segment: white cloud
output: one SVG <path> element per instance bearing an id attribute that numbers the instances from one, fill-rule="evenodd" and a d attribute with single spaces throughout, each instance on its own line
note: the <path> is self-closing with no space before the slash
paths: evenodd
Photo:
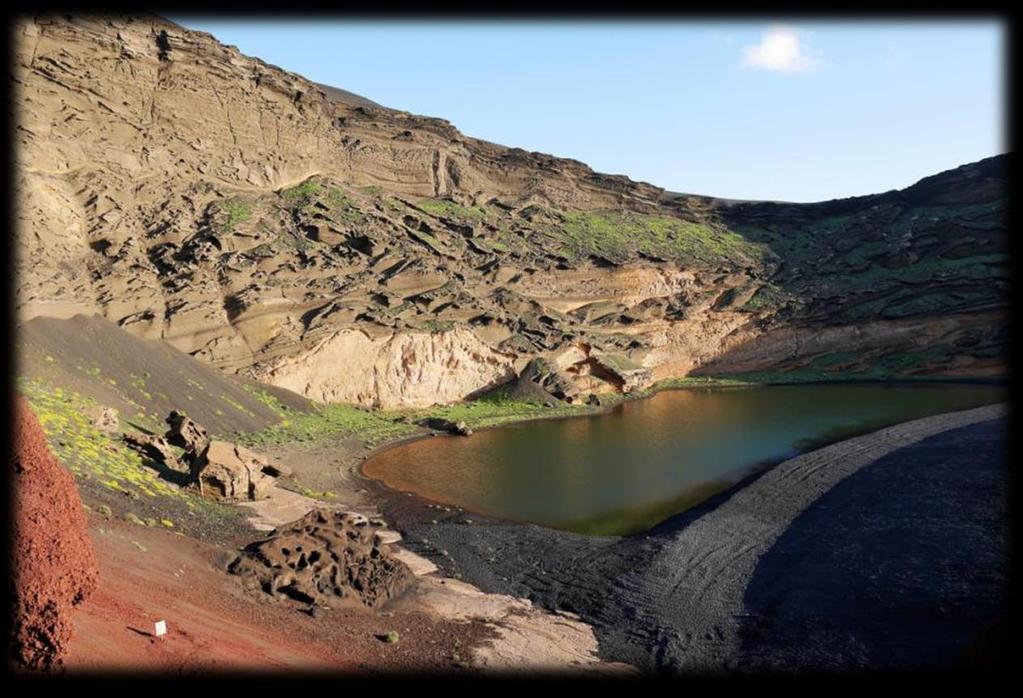
<path id="1" fill-rule="evenodd" d="M 742 66 L 785 73 L 798 73 L 810 71 L 821 64 L 820 59 L 813 55 L 810 49 L 801 45 L 799 33 L 793 28 L 785 25 L 769 26 L 758 44 L 745 46 L 742 50 Z"/>

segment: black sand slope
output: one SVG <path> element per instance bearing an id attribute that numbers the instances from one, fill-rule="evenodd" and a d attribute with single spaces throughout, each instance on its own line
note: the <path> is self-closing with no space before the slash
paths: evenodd
<path id="1" fill-rule="evenodd" d="M 101 317 L 78 315 L 69 319 L 37 317 L 17 327 L 16 368 L 19 376 L 38 381 L 42 384 L 80 393 L 104 405 L 117 409 L 123 421 L 164 428 L 162 421 L 171 410 L 183 410 L 216 434 L 258 430 L 280 421 L 280 416 L 245 386 L 256 387 L 254 382 L 226 374 L 161 341 L 140 339 Z M 259 389 L 295 409 L 309 409 L 309 402 L 299 395 L 271 386 L 258 385 Z"/>
<path id="2" fill-rule="evenodd" d="M 464 525 L 464 514 L 428 508 L 416 498 L 392 494 L 384 511 L 404 531 L 409 546 L 481 588 L 526 597 L 544 607 L 577 613 L 595 628 L 604 658 L 629 662 L 650 671 L 695 672 L 934 667 L 951 662 L 999 615 L 1004 599 L 1004 404 L 907 422 L 789 459 L 695 513 L 684 514 L 646 534 L 621 538 L 596 538 L 525 525 L 475 519 Z"/>
<path id="3" fill-rule="evenodd" d="M 932 668 L 951 665 L 982 630 L 1004 618 L 1006 498 L 1005 423 L 995 420 L 945 432 L 889 454 L 841 482 L 802 513 L 760 560 L 746 589 L 740 663 L 754 669 L 818 667 L 841 669 L 869 667 Z"/>

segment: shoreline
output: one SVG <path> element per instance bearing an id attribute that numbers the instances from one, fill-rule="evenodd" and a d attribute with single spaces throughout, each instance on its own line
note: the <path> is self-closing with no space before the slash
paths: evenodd
<path id="1" fill-rule="evenodd" d="M 918 379 L 907 378 L 893 379 L 880 378 L 860 379 L 836 379 L 748 382 L 737 381 L 733 382 L 729 379 L 711 379 L 707 382 L 677 383 L 672 382 L 686 379 L 665 379 L 643 390 L 630 393 L 619 393 L 612 404 L 599 406 L 579 405 L 582 409 L 576 414 L 566 413 L 517 418 L 513 417 L 506 421 L 472 428 L 474 432 L 528 424 L 533 422 L 592 417 L 607 414 L 623 404 L 652 398 L 665 391 L 704 389 L 716 390 L 733 389 L 749 389 L 776 386 L 791 386 L 848 385 L 852 384 L 869 385 L 915 386 L 931 384 L 938 385 L 1009 385 L 1007 377 L 966 377 L 961 379 L 954 377 L 922 377 Z M 428 438 L 451 435 L 440 431 L 429 431 L 425 433 L 404 436 L 378 444 L 361 456 L 355 465 L 361 478 L 367 476 L 362 475 L 362 465 L 372 458 L 390 449 Z"/>
<path id="2" fill-rule="evenodd" d="M 502 593 L 527 599 L 548 610 L 575 613 L 594 628 L 600 642 L 600 656 L 605 660 L 626 662 L 647 669 L 721 669 L 737 660 L 739 624 L 732 614 L 743 612 L 740 592 L 748 582 L 755 562 L 767 553 L 775 540 L 789 529 L 793 520 L 845 479 L 883 459 L 933 437 L 980 424 L 1004 422 L 1007 402 L 905 422 L 809 451 L 754 473 L 716 495 L 644 532 L 622 537 L 597 537 L 481 517 L 469 525 L 460 522 L 462 509 L 441 507 L 415 494 L 399 492 L 359 473 L 372 486 L 384 517 L 404 535 L 406 547 L 436 563 L 445 575 L 467 580 L 487 593 Z M 744 543 L 744 569 L 718 581 L 715 573 L 703 582 L 728 587 L 728 603 L 706 604 L 678 597 L 678 590 L 694 583 L 693 562 Z M 737 534 L 736 524 L 747 518 L 735 508 L 751 501 L 761 502 L 753 508 L 772 522 L 770 535 L 761 533 L 756 549 L 749 547 L 748 536 Z M 810 462 L 812 477 L 829 476 L 827 483 L 790 479 Z M 682 578 L 673 594 L 665 593 L 666 579 Z M 699 632 L 716 639 L 693 639 L 693 625 L 706 628 Z M 789 509 L 782 517 L 770 502 L 786 502 Z M 714 531 L 699 533 L 716 522 Z"/>
<path id="3" fill-rule="evenodd" d="M 583 406 L 590 408 L 577 414 L 558 414 L 527 417 L 473 428 L 474 432 L 521 426 L 540 421 L 591 418 L 609 414 L 625 403 L 655 398 L 660 393 L 678 390 L 711 390 L 750 389 L 776 386 L 863 385 L 905 386 L 936 385 L 1009 385 L 1005 377 L 989 379 L 911 379 L 907 380 L 859 379 L 836 381 L 753 382 L 735 384 L 717 379 L 713 382 L 671 385 L 665 383 L 678 379 L 667 379 L 647 389 L 626 394 L 619 394 L 613 404 L 602 406 Z M 379 444 L 346 465 L 346 469 L 365 487 L 376 490 L 374 500 L 386 499 L 391 496 L 411 496 L 430 505 L 438 505 L 476 516 L 517 525 L 530 525 L 531 522 L 502 518 L 464 507 L 437 496 L 429 496 L 414 490 L 401 490 L 367 474 L 364 469 L 371 460 L 384 452 L 422 440 L 438 437 L 460 438 L 456 435 L 439 431 L 404 436 Z M 602 537 L 626 537 L 651 532 L 694 509 L 703 510 L 706 504 L 749 484 L 768 471 L 789 459 L 854 438 L 878 431 L 878 427 L 848 434 L 838 441 L 821 440 L 795 452 L 786 458 L 765 460 L 750 464 L 742 475 L 705 499 L 688 508 L 670 515 L 645 529 L 626 534 Z M 894 423 L 879 429 L 890 428 L 898 423 Z"/>

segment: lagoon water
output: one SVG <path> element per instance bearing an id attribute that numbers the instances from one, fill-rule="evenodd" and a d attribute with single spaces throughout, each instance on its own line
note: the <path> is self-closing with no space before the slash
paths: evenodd
<path id="1" fill-rule="evenodd" d="M 927 384 L 828 384 L 727 389 L 687 389 L 662 392 L 649 399 L 625 403 L 606 414 L 568 419 L 537 421 L 482 431 L 468 437 L 442 436 L 413 442 L 384 451 L 364 464 L 364 473 L 397 490 L 412 491 L 430 499 L 494 517 L 593 534 L 626 534 L 643 530 L 718 493 L 761 467 L 819 446 L 910 419 L 1005 401 L 1007 391 L 997 385 Z"/>

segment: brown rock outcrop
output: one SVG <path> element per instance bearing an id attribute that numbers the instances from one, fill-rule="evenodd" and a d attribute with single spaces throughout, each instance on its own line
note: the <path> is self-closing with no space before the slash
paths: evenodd
<path id="1" fill-rule="evenodd" d="M 88 411 L 88 415 L 92 420 L 93 426 L 101 432 L 110 433 L 115 433 L 119 431 L 120 427 L 117 410 L 109 407 L 101 406 L 95 406 Z"/>
<path id="2" fill-rule="evenodd" d="M 628 393 L 635 389 L 641 389 L 650 383 L 652 374 L 651 370 L 620 355 L 606 354 L 598 354 L 591 357 L 594 372 L 605 376 L 607 381 L 616 385 L 621 392 Z"/>
<path id="3" fill-rule="evenodd" d="M 123 435 L 123 439 L 130 448 L 176 472 L 185 473 L 189 472 L 189 466 L 181 461 L 174 452 L 165 438 L 147 434 L 135 433 L 127 433 Z"/>
<path id="4" fill-rule="evenodd" d="M 170 413 L 166 420 L 169 428 L 165 435 L 166 440 L 170 443 L 181 447 L 194 454 L 199 454 L 205 449 L 210 439 L 207 430 L 181 412 L 175 410 Z"/>
<path id="5" fill-rule="evenodd" d="M 265 539 L 251 544 L 227 567 L 230 573 L 240 576 L 247 587 L 317 605 L 328 605 L 341 601 L 352 601 L 374 608 L 399 595 L 412 583 L 414 576 L 408 566 L 388 553 L 387 548 L 377 542 L 374 529 L 363 517 L 355 517 L 345 512 L 319 509 L 312 511 L 297 521 L 280 527 Z"/>
<path id="6" fill-rule="evenodd" d="M 526 365 L 509 390 L 509 396 L 515 399 L 546 404 L 556 404 L 559 400 L 573 401 L 578 397 L 579 391 L 570 378 L 549 361 L 542 358 L 534 358 Z"/>
<path id="7" fill-rule="evenodd" d="M 191 474 L 193 486 L 197 488 L 202 496 L 218 500 L 239 501 L 250 501 L 267 498 L 275 484 L 274 478 L 263 471 L 272 468 L 265 458 L 241 446 L 218 440 L 212 440 L 192 463 Z"/>
<path id="8" fill-rule="evenodd" d="M 95 589 L 99 574 L 83 508 L 72 475 L 64 470 L 49 451 L 42 428 L 25 400 L 18 397 L 15 406 L 13 469 L 12 590 L 11 610 L 12 618 L 11 657 L 19 665 L 33 669 L 50 669 L 60 665 L 72 633 L 72 615 L 74 606 L 82 602 Z"/>

